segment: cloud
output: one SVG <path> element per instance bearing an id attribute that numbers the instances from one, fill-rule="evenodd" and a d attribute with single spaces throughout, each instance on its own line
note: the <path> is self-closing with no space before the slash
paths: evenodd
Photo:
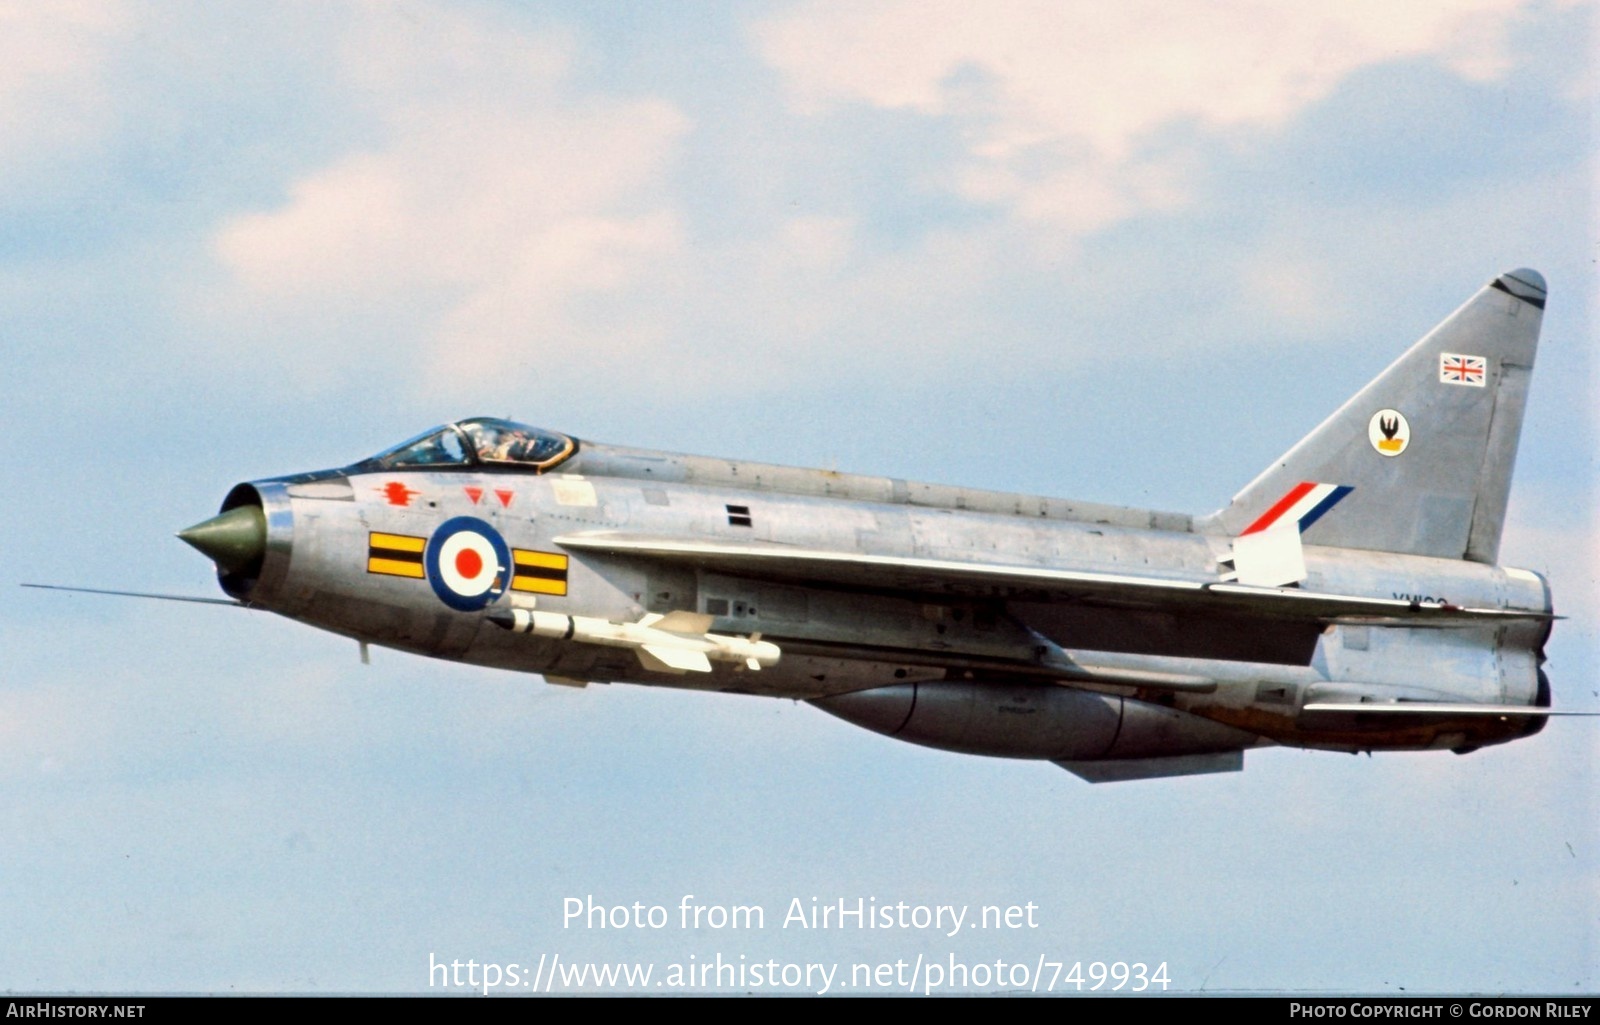
<path id="1" fill-rule="evenodd" d="M 796 109 L 814 114 L 853 103 L 953 120 L 962 129 L 965 155 L 946 187 L 973 202 L 1000 206 L 1019 219 L 1077 233 L 1094 231 L 1138 212 L 1173 208 L 1185 202 L 1184 156 L 1158 147 L 1162 130 L 1192 124 L 1210 132 L 1279 126 L 1326 96 L 1359 69 L 1385 62 L 1430 55 L 1467 79 L 1490 79 L 1506 71 L 1505 38 L 1520 5 L 1514 0 L 1469 0 L 1407 7 L 1365 1 L 1314 12 L 1267 3 L 1123 5 L 1113 17 L 1101 4 L 1018 1 L 997 6 L 905 0 L 873 5 L 814 0 L 754 27 L 762 55 L 782 73 Z"/>
<path id="2" fill-rule="evenodd" d="M 659 236 L 660 209 L 635 214 L 619 209 L 659 164 L 682 122 L 671 109 L 659 104 L 636 103 L 569 111 L 467 112 L 446 107 L 394 113 L 390 146 L 347 156 L 292 183 L 288 202 L 273 210 L 242 214 L 223 224 L 216 238 L 217 254 L 242 285 L 266 299 L 342 298 L 363 302 L 419 289 L 472 289 L 521 276 L 550 275 L 560 287 L 615 286 L 619 269 L 610 256 L 641 245 L 641 236 Z"/>
<path id="3" fill-rule="evenodd" d="M 1482 8 L 1289 16 L 1264 9 L 1107 13 L 1013 3 L 983 12 L 949 4 L 801 5 L 641 77 L 618 74 L 612 36 L 493 6 L 297 6 L 239 29 L 229 20 L 146 15 L 134 27 L 155 41 L 117 57 L 120 125 L 165 126 L 128 161 L 156 193 L 138 228 L 144 254 L 118 249 L 162 323 L 176 311 L 176 361 L 217 387 L 321 398 L 345 388 L 453 412 L 462 404 L 543 419 L 554 396 L 621 396 L 619 404 L 789 392 L 823 380 L 928 377 L 968 365 L 989 379 L 1023 363 L 1070 371 L 1107 339 L 1195 338 L 1193 308 L 1180 326 L 1131 323 L 1120 284 L 1154 267 L 1195 296 L 1233 288 L 1245 301 L 1245 317 L 1298 337 L 1350 312 L 1336 261 L 1303 251 L 1307 208 L 1261 213 L 1260 178 L 1243 188 L 1216 167 L 1246 132 L 1285 125 L 1363 66 L 1424 53 L 1468 76 L 1500 74 L 1510 15 L 1486 2 Z M 1158 243 L 1089 252 L 1083 236 L 1142 213 L 1193 204 L 1221 218 L 1163 218 Z M 711 87 L 701 57 L 752 40 L 786 89 L 763 89 L 759 73 Z M 868 110 L 872 117 L 826 119 L 781 109 L 785 94 L 800 111 Z M 1235 345 L 1239 304 L 1221 304 L 1219 336 Z M 1341 208 L 1333 219 L 1341 238 L 1372 222 Z M 1263 219 L 1277 235 L 1253 245 Z"/>
<path id="4" fill-rule="evenodd" d="M 212 250 L 228 281 L 212 312 L 240 320 L 266 314 L 279 327 L 316 317 L 361 321 L 372 310 L 402 307 L 412 312 L 408 331 L 385 337 L 369 318 L 367 333 L 342 331 L 356 351 L 320 355 L 324 368 L 336 373 L 373 358 L 409 354 L 437 386 L 473 383 L 482 366 L 501 363 L 533 346 L 566 344 L 595 335 L 581 308 L 584 298 L 623 289 L 675 252 L 681 243 L 677 216 L 664 194 L 663 181 L 688 120 L 674 106 L 656 98 L 583 93 L 569 84 L 572 45 L 562 36 L 427 6 L 416 25 L 377 6 L 352 19 L 338 48 L 339 80 L 319 85 L 350 108 L 364 143 L 288 182 L 283 203 L 229 217 L 216 229 Z M 315 349 L 324 334 L 288 331 Z"/>
<path id="5" fill-rule="evenodd" d="M 0 3 L 0 181 L 43 168 L 55 160 L 96 144 L 113 119 L 114 109 L 105 69 L 108 60 L 124 40 L 132 19 L 117 0 L 66 0 L 45 5 L 12 2 Z"/>

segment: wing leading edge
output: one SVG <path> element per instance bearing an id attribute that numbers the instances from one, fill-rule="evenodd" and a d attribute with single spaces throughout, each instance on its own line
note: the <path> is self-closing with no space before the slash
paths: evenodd
<path id="1" fill-rule="evenodd" d="M 759 542 L 712 541 L 598 532 L 557 537 L 556 545 L 572 551 L 684 563 L 724 573 L 815 585 L 832 585 L 874 592 L 912 595 L 982 593 L 1006 597 L 1035 597 L 1119 607 L 1241 613 L 1285 621 L 1406 626 L 1481 626 L 1498 622 L 1554 619 L 1548 612 L 1513 609 L 1461 607 L 1442 603 L 1320 593 L 1291 588 L 1051 568 L 844 552 Z"/>

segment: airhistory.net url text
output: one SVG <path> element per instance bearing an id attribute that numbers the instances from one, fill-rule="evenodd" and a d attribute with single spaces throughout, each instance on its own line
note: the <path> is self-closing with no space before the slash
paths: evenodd
<path id="1" fill-rule="evenodd" d="M 543 954 L 525 964 L 450 960 L 429 956 L 429 988 L 473 990 L 485 995 L 495 992 L 569 993 L 574 992 L 736 991 L 889 992 L 928 994 L 945 991 L 982 992 L 1165 992 L 1170 984 L 1166 964 L 1046 961 L 1042 955 L 1032 963 L 1002 960 L 967 962 L 950 953 L 947 957 L 850 964 L 751 960 L 746 954 L 727 959 L 719 952 L 706 959 L 691 955 L 687 961 L 666 963 L 567 961 L 558 954 Z"/>

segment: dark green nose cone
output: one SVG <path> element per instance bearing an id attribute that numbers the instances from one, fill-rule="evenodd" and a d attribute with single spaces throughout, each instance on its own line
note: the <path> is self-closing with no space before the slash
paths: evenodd
<path id="1" fill-rule="evenodd" d="M 252 505 L 235 508 L 179 532 L 178 537 L 214 561 L 219 568 L 231 572 L 241 572 L 264 556 L 266 537 L 266 521 L 261 507 Z"/>

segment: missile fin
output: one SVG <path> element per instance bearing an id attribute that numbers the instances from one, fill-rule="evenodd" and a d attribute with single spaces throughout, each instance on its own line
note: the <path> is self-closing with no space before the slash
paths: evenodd
<path id="1" fill-rule="evenodd" d="M 656 629 L 677 633 L 697 635 L 707 634 L 714 622 L 713 616 L 683 611 L 672 611 L 646 624 Z"/>
<path id="2" fill-rule="evenodd" d="M 710 672 L 712 667 L 709 660 L 703 652 L 687 650 L 666 645 L 644 645 L 635 649 L 642 664 L 649 669 L 680 674 L 688 671 L 701 672 Z"/>

